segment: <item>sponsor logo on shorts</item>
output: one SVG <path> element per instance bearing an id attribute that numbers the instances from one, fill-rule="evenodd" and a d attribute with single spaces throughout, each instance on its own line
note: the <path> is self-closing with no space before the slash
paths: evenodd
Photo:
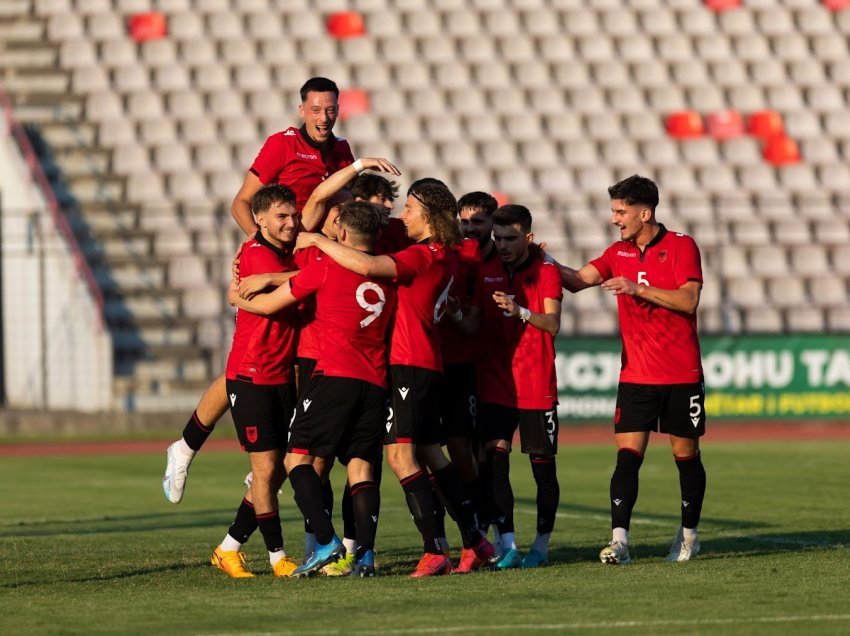
<path id="1" fill-rule="evenodd" d="M 312 400 L 306 399 L 304 399 L 302 403 L 303 405 L 304 412 L 306 413 L 312 403 Z"/>
<path id="2" fill-rule="evenodd" d="M 409 392 L 409 387 L 399 387 L 398 390 L 403 400 L 406 400 L 406 398 Z"/>
<path id="3" fill-rule="evenodd" d="M 258 431 L 256 426 L 252 426 L 250 427 L 246 427 L 246 437 L 249 443 L 253 443 L 257 442 L 258 438 Z"/>
<path id="4" fill-rule="evenodd" d="M 229 397 L 231 404 L 231 406 L 235 406 L 235 404 L 237 396 L 235 393 L 231 393 L 230 392 Z"/>

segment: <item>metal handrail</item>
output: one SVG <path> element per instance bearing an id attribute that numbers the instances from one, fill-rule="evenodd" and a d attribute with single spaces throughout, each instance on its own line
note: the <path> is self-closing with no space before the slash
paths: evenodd
<path id="1" fill-rule="evenodd" d="M 15 140 L 23 156 L 33 181 L 41 191 L 46 201 L 52 221 L 63 237 L 70 248 L 77 273 L 85 282 L 89 292 L 97 308 L 98 329 L 102 330 L 104 326 L 104 299 L 100 288 L 76 238 L 65 216 L 61 211 L 56 195 L 37 158 L 33 148 L 22 127 L 15 119 L 11 101 L 4 90 L 0 87 L 0 107 L 4 112 L 8 129 Z"/>

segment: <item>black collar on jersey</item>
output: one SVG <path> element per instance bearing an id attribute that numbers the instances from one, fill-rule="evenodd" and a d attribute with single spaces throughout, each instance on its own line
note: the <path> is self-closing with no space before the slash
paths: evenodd
<path id="1" fill-rule="evenodd" d="M 306 129 L 306 124 L 303 124 L 299 130 L 300 133 L 304 141 L 309 145 L 320 152 L 324 160 L 326 154 L 332 150 L 336 143 L 336 138 L 332 134 L 327 141 L 323 143 L 320 143 L 311 138 Z"/>
<path id="2" fill-rule="evenodd" d="M 509 281 L 513 282 L 515 275 L 529 268 L 536 259 L 538 257 L 530 252 L 526 259 L 521 263 L 515 269 L 511 270 L 507 266 L 503 261 L 502 265 L 504 270 L 508 275 Z"/>
<path id="3" fill-rule="evenodd" d="M 643 249 L 640 249 L 635 242 L 634 245 L 639 251 L 640 255 L 640 259 L 642 262 L 645 257 L 646 252 L 648 248 L 653 247 L 659 243 L 663 239 L 667 232 L 666 227 L 662 224 L 659 223 L 659 232 L 650 242 L 645 245 Z"/>
<path id="4" fill-rule="evenodd" d="M 289 245 L 285 244 L 282 248 L 279 248 L 268 241 L 259 230 L 255 235 L 255 239 L 258 243 L 271 250 L 282 259 L 289 257 L 291 255 L 294 244 Z"/>

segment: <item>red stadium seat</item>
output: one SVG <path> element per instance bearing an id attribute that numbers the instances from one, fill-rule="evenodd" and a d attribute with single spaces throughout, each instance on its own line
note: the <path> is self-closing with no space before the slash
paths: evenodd
<path id="1" fill-rule="evenodd" d="M 498 191 L 494 191 L 490 193 L 496 200 L 499 207 L 510 203 L 510 198 L 506 193 Z"/>
<path id="2" fill-rule="evenodd" d="M 167 34 L 167 20 L 165 14 L 158 12 L 149 12 L 132 15 L 128 21 L 128 30 L 130 35 L 134 41 L 139 42 L 164 38 Z"/>
<path id="3" fill-rule="evenodd" d="M 340 91 L 339 100 L 339 119 L 342 121 L 354 116 L 370 112 L 370 104 L 368 94 L 364 89 L 345 89 Z"/>
<path id="4" fill-rule="evenodd" d="M 327 17 L 326 26 L 328 33 L 337 39 L 342 39 L 360 37 L 366 33 L 365 23 L 361 15 L 355 11 L 345 11 L 331 14 Z"/>
<path id="5" fill-rule="evenodd" d="M 749 134 L 764 140 L 784 134 L 784 124 L 781 116 L 778 112 L 770 110 L 763 110 L 751 113 L 748 119 L 747 126 L 747 131 Z"/>
<path id="6" fill-rule="evenodd" d="M 763 148 L 763 156 L 765 160 L 773 165 L 785 165 L 799 163 L 801 158 L 797 142 L 790 138 L 785 136 L 775 136 L 767 140 Z"/>
<path id="7" fill-rule="evenodd" d="M 838 11 L 850 8 L 850 0 L 821 0 L 821 4 L 831 11 Z"/>
<path id="8" fill-rule="evenodd" d="M 742 116 L 738 111 L 729 109 L 713 112 L 707 116 L 707 130 L 709 135 L 715 139 L 722 140 L 738 137 L 744 135 L 744 125 Z"/>
<path id="9" fill-rule="evenodd" d="M 667 117 L 666 124 L 666 129 L 668 134 L 673 137 L 679 139 L 693 138 L 702 136 L 705 131 L 703 121 L 701 115 L 695 111 L 687 110 L 673 112 Z"/>
<path id="10" fill-rule="evenodd" d="M 741 0 L 704 0 L 705 6 L 716 12 L 723 11 L 740 7 L 742 3 Z"/>

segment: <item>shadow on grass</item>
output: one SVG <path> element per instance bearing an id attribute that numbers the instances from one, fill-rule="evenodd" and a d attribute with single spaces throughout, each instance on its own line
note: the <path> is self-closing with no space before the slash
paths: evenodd
<path id="1" fill-rule="evenodd" d="M 207 510 L 136 515 L 92 517 L 70 520 L 51 520 L 32 522 L 7 523 L 0 525 L 0 532 L 5 538 L 18 537 L 46 537 L 62 535 L 90 535 L 207 528 L 212 527 L 226 528 L 233 520 L 235 509 Z M 281 515 L 283 523 L 300 521 L 301 517 L 295 510 Z"/>
<path id="2" fill-rule="evenodd" d="M 202 567 L 210 567 L 208 560 L 188 563 L 173 563 L 119 571 L 111 573 L 89 574 L 85 576 L 63 578 L 59 580 L 54 576 L 47 579 L 13 582 L 0 584 L 0 589 L 18 589 L 49 584 L 54 584 L 59 582 L 68 584 L 119 581 L 140 576 L 145 576 L 154 574 L 158 575 L 168 572 L 176 573 L 193 570 Z"/>

